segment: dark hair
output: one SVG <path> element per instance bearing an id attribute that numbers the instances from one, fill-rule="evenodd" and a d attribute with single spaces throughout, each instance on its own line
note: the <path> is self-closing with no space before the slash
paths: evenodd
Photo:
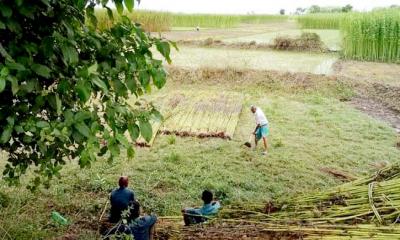
<path id="1" fill-rule="evenodd" d="M 211 202 L 213 199 L 213 194 L 212 192 L 208 190 L 204 190 L 202 194 L 202 200 L 203 200 L 205 204 L 207 204 L 211 203 Z"/>
<path id="2" fill-rule="evenodd" d="M 119 183 L 118 181 L 119 186 L 124 188 L 128 186 L 128 183 L 129 181 L 127 176 L 121 176 L 119 179 Z"/>
<path id="3" fill-rule="evenodd" d="M 133 220 L 134 220 L 140 216 L 140 203 L 137 201 L 132 201 L 130 204 L 129 210 L 130 209 L 129 213 L 128 222 L 132 221 Z"/>

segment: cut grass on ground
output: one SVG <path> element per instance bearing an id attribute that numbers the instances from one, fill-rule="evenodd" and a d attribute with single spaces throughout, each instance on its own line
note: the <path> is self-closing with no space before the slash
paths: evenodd
<path id="1" fill-rule="evenodd" d="M 385 160 L 389 162 L 399 161 L 399 152 L 395 147 L 396 135 L 390 127 L 367 116 L 341 102 L 331 95 L 322 94 L 319 87 L 312 87 L 306 92 L 301 88 L 295 93 L 290 90 L 278 88 L 265 88 L 251 82 L 233 86 L 228 83 L 214 84 L 205 81 L 201 83 L 186 83 L 170 81 L 163 91 L 167 92 L 172 89 L 219 89 L 230 90 L 234 88 L 246 95 L 245 106 L 256 104 L 264 110 L 271 122 L 270 154 L 267 158 L 258 151 L 252 151 L 242 146 L 254 126 L 253 117 L 245 107 L 241 115 L 234 140 L 186 138 L 160 136 L 151 149 L 142 149 L 138 148 L 134 159 L 128 159 L 123 156 L 109 165 L 103 158 L 94 163 L 90 169 L 79 169 L 76 163 L 68 165 L 62 172 L 62 178 L 54 181 L 51 188 L 34 194 L 30 193 L 22 187 L 16 188 L 6 187 L 4 182 L 0 182 L 0 192 L 6 193 L 10 199 L 8 208 L 2 208 L 0 212 L 0 237 L 9 235 L 17 239 L 32 239 L 49 238 L 67 234 L 84 239 L 96 238 L 98 218 L 104 205 L 108 200 L 108 192 L 116 186 L 117 178 L 122 174 L 130 176 L 130 184 L 147 212 L 155 212 L 160 215 L 179 215 L 181 207 L 200 204 L 199 195 L 203 189 L 211 189 L 224 205 L 231 204 L 251 204 L 303 192 L 315 191 L 336 185 L 339 181 L 320 171 L 319 167 L 330 167 L 347 171 L 355 175 L 364 175 L 370 172 L 370 163 Z M 50 213 L 54 210 L 58 211 L 73 222 L 72 226 L 64 228 L 55 227 L 50 220 Z M 332 93 L 340 87 L 330 83 Z"/>

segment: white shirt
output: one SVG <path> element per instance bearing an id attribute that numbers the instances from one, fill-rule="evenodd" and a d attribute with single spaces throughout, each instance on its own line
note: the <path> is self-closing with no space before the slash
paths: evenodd
<path id="1" fill-rule="evenodd" d="M 268 121 L 265 115 L 261 109 L 257 107 L 256 110 L 256 112 L 254 113 L 256 124 L 262 126 L 268 124 Z"/>

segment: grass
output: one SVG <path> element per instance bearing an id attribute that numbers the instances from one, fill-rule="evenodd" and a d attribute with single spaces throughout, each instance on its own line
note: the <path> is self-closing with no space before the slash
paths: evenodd
<path id="1" fill-rule="evenodd" d="M 62 178 L 54 180 L 50 189 L 42 189 L 36 193 L 31 193 L 22 187 L 7 187 L 4 182 L 0 182 L 0 192 L 6 194 L 10 203 L 7 208 L 0 208 L 0 235 L 6 239 L 9 234 L 14 239 L 36 239 L 49 238 L 66 234 L 84 239 L 94 239 L 99 237 L 96 232 L 97 220 L 108 197 L 109 191 L 116 186 L 117 179 L 122 173 L 130 176 L 130 184 L 147 212 L 155 212 L 160 215 L 178 215 L 182 207 L 200 204 L 199 195 L 204 188 L 213 190 L 224 205 L 254 203 L 329 187 L 338 184 L 337 180 L 319 171 L 319 167 L 331 167 L 345 170 L 355 175 L 364 175 L 370 172 L 369 163 L 385 159 L 391 162 L 398 161 L 399 152 L 394 146 L 396 139 L 395 132 L 387 125 L 372 119 L 337 100 L 347 89 L 335 82 L 321 77 L 291 86 L 283 81 L 289 77 L 280 75 L 270 79 L 260 78 L 253 81 L 235 82 L 246 77 L 242 74 L 231 72 L 226 76 L 216 75 L 221 82 L 216 83 L 204 73 L 196 74 L 190 79 L 185 78 L 179 79 L 177 72 L 171 71 L 174 79 L 169 81 L 164 93 L 174 89 L 224 90 L 239 91 L 246 95 L 246 105 L 255 104 L 261 107 L 266 113 L 271 123 L 271 150 L 268 158 L 261 156 L 260 151 L 252 151 L 241 146 L 254 126 L 253 117 L 246 109 L 241 114 L 238 127 L 233 140 L 187 138 L 160 136 L 151 149 L 138 148 L 134 159 L 129 159 L 123 156 L 111 164 L 100 158 L 88 169 L 80 169 L 75 162 L 70 164 L 62 171 Z M 70 228 L 55 227 L 50 220 L 50 213 L 54 210 L 58 211 L 74 223 Z M 217 76 L 226 77 L 230 82 L 223 81 Z"/>

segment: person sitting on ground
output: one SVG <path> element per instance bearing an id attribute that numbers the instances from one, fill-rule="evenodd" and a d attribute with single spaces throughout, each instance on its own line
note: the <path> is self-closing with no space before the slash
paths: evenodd
<path id="1" fill-rule="evenodd" d="M 128 189 L 128 177 L 126 176 L 121 176 L 119 179 L 119 188 L 116 189 L 112 191 L 110 198 L 111 206 L 111 210 L 109 220 L 112 223 L 116 223 L 120 221 L 121 219 L 121 215 L 123 211 L 127 210 L 130 205 L 135 199 L 134 193 L 132 190 Z"/>
<path id="2" fill-rule="evenodd" d="M 270 130 L 269 127 L 269 123 L 264 113 L 260 108 L 255 106 L 251 106 L 251 112 L 254 114 L 256 123 L 256 127 L 253 133 L 255 136 L 255 147 L 257 147 L 258 142 L 261 138 L 263 139 L 264 149 L 263 155 L 267 155 L 268 153 L 268 147 L 267 138 L 269 134 Z"/>
<path id="3" fill-rule="evenodd" d="M 157 218 L 155 214 L 150 215 L 140 216 L 142 211 L 139 202 L 135 201 L 133 201 L 131 206 L 130 207 L 130 214 L 128 218 L 128 225 L 131 233 L 134 237 L 135 240 L 152 240 L 154 236 L 156 221 L 157 223 Z"/>
<path id="4" fill-rule="evenodd" d="M 218 209 L 219 210 L 221 206 L 219 202 L 220 201 L 213 201 L 213 194 L 212 192 L 208 190 L 204 190 L 201 199 L 202 199 L 204 203 L 202 207 L 200 208 L 186 208 L 182 210 L 184 221 L 186 226 L 201 223 L 207 221 L 208 218 L 218 213 Z"/>

